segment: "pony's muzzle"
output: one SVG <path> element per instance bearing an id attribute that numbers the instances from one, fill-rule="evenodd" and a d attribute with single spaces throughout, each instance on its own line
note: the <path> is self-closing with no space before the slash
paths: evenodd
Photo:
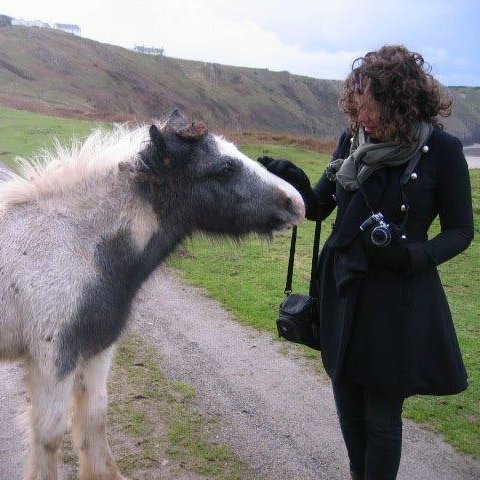
<path id="1" fill-rule="evenodd" d="M 290 201 L 290 208 L 294 215 L 296 216 L 297 220 L 294 224 L 295 225 L 299 224 L 299 223 L 305 219 L 306 208 L 303 199 L 300 194 L 299 194 L 289 199 Z"/>
<path id="2" fill-rule="evenodd" d="M 300 194 L 295 189 L 291 188 L 291 191 L 287 192 L 279 189 L 279 193 L 277 203 L 280 213 L 279 220 L 279 228 L 287 228 L 300 223 L 305 219 L 305 204 Z"/>
<path id="3" fill-rule="evenodd" d="M 287 212 L 291 215 L 293 220 L 291 222 L 292 225 L 297 225 L 304 220 L 305 216 L 305 205 L 302 197 L 300 195 L 287 198 Z"/>

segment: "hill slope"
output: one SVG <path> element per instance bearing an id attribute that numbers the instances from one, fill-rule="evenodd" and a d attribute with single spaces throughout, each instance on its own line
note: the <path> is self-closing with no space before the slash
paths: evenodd
<path id="1" fill-rule="evenodd" d="M 195 116 L 205 119 L 214 127 L 235 130 L 263 130 L 313 135 L 326 138 L 336 137 L 345 125 L 345 117 L 338 109 L 337 104 L 342 85 L 341 81 L 323 80 L 262 69 L 245 68 L 140 54 L 123 48 L 73 36 L 57 30 L 22 27 L 2 27 L 0 31 L 0 104 L 17 108 L 78 117 L 113 119 L 143 119 L 159 116 L 176 106 Z M 456 109 L 453 117 L 446 122 L 447 128 L 467 142 L 480 141 L 480 90 L 454 87 L 451 91 L 455 98 Z"/>

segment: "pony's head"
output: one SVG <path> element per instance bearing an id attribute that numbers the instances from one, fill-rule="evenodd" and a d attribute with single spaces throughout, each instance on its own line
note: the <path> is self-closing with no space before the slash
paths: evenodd
<path id="1" fill-rule="evenodd" d="M 260 165 L 243 154 L 231 143 L 209 132 L 204 122 L 189 123 L 178 110 L 174 110 L 163 126 L 152 125 L 149 130 L 150 141 L 132 164 L 131 171 L 143 192 L 151 202 L 160 219 L 174 218 L 177 225 L 186 230 L 238 237 L 249 233 L 270 234 L 274 231 L 299 223 L 304 218 L 305 208 L 301 196 L 291 185 L 271 174 Z"/>

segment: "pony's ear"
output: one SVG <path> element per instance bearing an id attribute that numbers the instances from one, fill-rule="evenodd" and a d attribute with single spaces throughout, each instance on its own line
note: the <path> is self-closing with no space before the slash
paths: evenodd
<path id="1" fill-rule="evenodd" d="M 189 123 L 184 115 L 180 111 L 177 107 L 170 114 L 165 125 L 167 129 L 171 131 L 183 139 L 192 141 L 201 139 L 203 137 L 208 133 L 208 128 L 205 122 L 200 121 L 196 121 Z"/>
<path id="2" fill-rule="evenodd" d="M 139 157 L 140 157 L 139 161 L 132 165 L 130 171 L 140 177 L 146 179 L 151 179 L 161 172 L 172 167 L 172 161 L 167 152 L 167 145 L 163 134 L 157 127 L 156 125 L 151 125 L 149 129 L 150 142 L 146 148 L 140 152 Z"/>
<path id="3" fill-rule="evenodd" d="M 173 165 L 173 159 L 168 155 L 166 141 L 161 131 L 154 124 L 149 127 L 149 133 L 151 142 L 150 149 L 142 155 L 142 159 L 147 166 L 154 172 L 158 172 L 165 168 L 171 168 Z"/>
<path id="4" fill-rule="evenodd" d="M 156 125 L 152 124 L 149 129 L 149 134 L 151 142 L 156 152 L 158 157 L 162 158 L 166 156 L 166 143 L 164 138 L 162 134 L 159 130 Z"/>
<path id="5" fill-rule="evenodd" d="M 174 131 L 181 129 L 187 126 L 188 122 L 186 118 L 181 111 L 177 107 L 171 111 L 165 124 L 166 127 Z"/>

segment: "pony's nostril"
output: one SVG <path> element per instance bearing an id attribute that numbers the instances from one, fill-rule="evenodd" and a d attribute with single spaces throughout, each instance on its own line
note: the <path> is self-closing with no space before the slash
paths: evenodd
<path id="1" fill-rule="evenodd" d="M 291 198 L 287 197 L 285 203 L 285 209 L 289 212 L 293 214 L 295 214 L 295 207 L 293 202 Z"/>
<path id="2" fill-rule="evenodd" d="M 291 215 L 297 219 L 297 221 L 301 221 L 305 216 L 305 206 L 303 200 L 301 196 L 298 192 L 287 192 L 280 190 L 278 193 L 277 206 L 285 212 Z"/>
<path id="3" fill-rule="evenodd" d="M 277 205 L 283 213 L 282 217 L 287 224 L 295 224 L 300 223 L 304 219 L 305 215 L 305 208 L 303 200 L 300 195 L 292 195 L 286 194 L 282 191 L 277 200 Z"/>

